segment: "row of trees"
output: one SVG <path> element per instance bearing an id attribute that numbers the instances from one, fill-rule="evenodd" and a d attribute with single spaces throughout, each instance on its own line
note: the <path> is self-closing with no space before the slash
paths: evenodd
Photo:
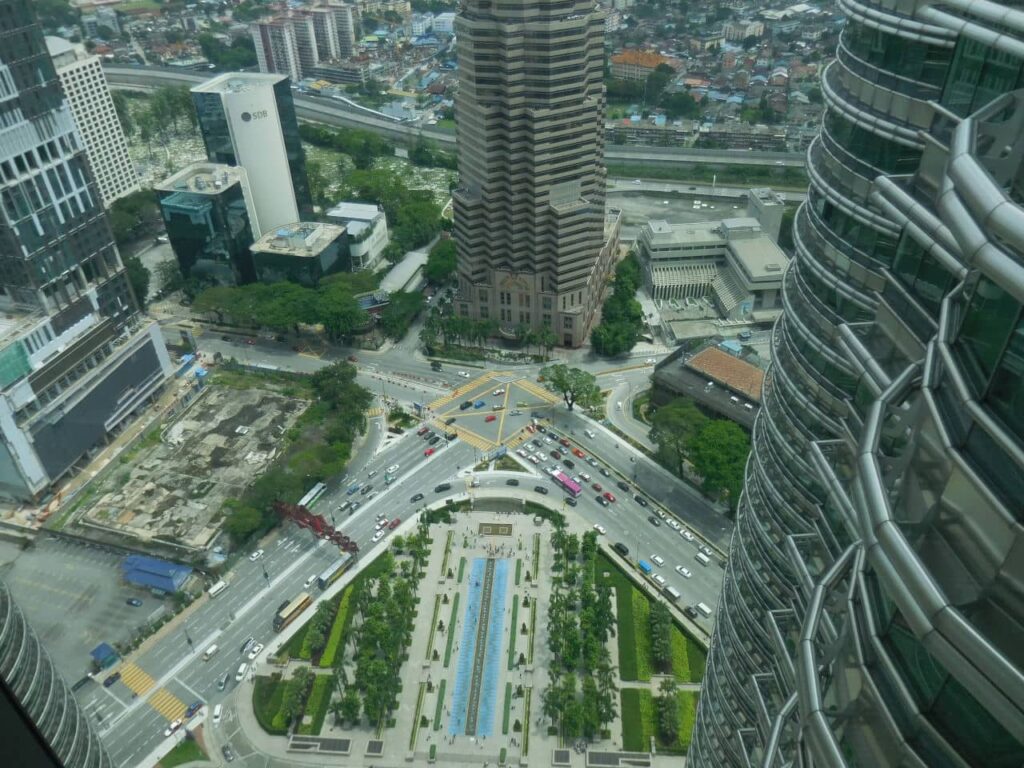
<path id="1" fill-rule="evenodd" d="M 420 136 L 409 151 L 409 159 L 414 165 L 428 167 L 438 167 L 456 170 L 458 166 L 457 157 L 454 153 L 444 151 L 439 149 L 434 142 Z"/>
<path id="2" fill-rule="evenodd" d="M 701 107 L 687 91 L 666 91 L 667 87 L 677 73 L 672 67 L 666 64 L 661 64 L 642 81 L 607 78 L 605 82 L 608 101 L 614 103 L 640 104 L 643 110 L 661 108 L 669 119 L 698 117 L 701 113 Z"/>
<path id="3" fill-rule="evenodd" d="M 682 477 L 688 461 L 702 480 L 702 490 L 707 496 L 725 498 L 734 512 L 742 489 L 744 468 L 750 449 L 750 436 L 731 420 L 710 418 L 702 412 L 691 399 L 678 398 L 657 409 L 657 417 L 649 435 L 658 448 L 658 460 Z"/>
<path id="4" fill-rule="evenodd" d="M 474 320 L 470 318 L 451 314 L 444 314 L 438 307 L 434 307 L 426 319 L 420 333 L 419 337 L 428 355 L 451 348 L 480 348 L 485 346 L 488 340 L 498 334 L 499 324 L 493 320 Z M 515 327 L 515 342 L 527 351 L 535 347 L 547 355 L 557 342 L 557 337 L 548 325 L 536 331 L 521 323 Z"/>
<path id="5" fill-rule="evenodd" d="M 584 737 L 593 738 L 616 717 L 617 690 L 607 642 L 614 632 L 615 621 L 611 606 L 610 588 L 606 582 L 596 580 L 597 534 L 589 530 L 581 539 L 558 526 L 552 536 L 551 542 L 554 554 L 552 588 L 548 614 L 548 639 L 553 658 L 549 670 L 550 681 L 541 698 L 544 715 L 556 723 L 560 735 L 564 738 Z"/>
<path id="6" fill-rule="evenodd" d="M 601 355 L 612 357 L 624 354 L 632 349 L 640 338 L 643 328 L 643 314 L 641 306 L 634 296 L 641 283 L 641 268 L 634 255 L 630 255 L 616 266 L 613 292 L 605 299 L 602 309 L 601 321 L 591 333 L 591 341 L 594 351 Z"/>
<path id="7" fill-rule="evenodd" d="M 451 281 L 455 275 L 457 263 L 456 246 L 455 241 L 450 238 L 442 238 L 430 250 L 427 261 L 424 267 L 424 276 L 430 285 L 439 286 L 444 285 Z"/>
<path id="8" fill-rule="evenodd" d="M 357 169 L 366 170 L 372 168 L 374 160 L 379 157 L 389 157 L 394 155 L 394 145 L 386 139 L 373 132 L 357 129 L 336 129 L 313 123 L 302 123 L 299 127 L 300 136 L 303 141 L 316 146 L 332 149 L 347 155 L 351 158 Z"/>

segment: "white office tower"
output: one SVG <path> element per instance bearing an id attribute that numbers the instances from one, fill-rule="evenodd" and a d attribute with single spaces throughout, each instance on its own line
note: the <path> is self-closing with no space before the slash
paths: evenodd
<path id="1" fill-rule="evenodd" d="M 63 38 L 47 36 L 45 42 L 83 142 L 104 207 L 108 208 L 116 200 L 140 189 L 139 179 L 128 151 L 128 146 L 98 57 L 88 53 L 82 45 L 71 43 Z"/>
<path id="2" fill-rule="evenodd" d="M 244 167 L 248 177 L 253 206 L 262 232 L 269 232 L 279 226 L 312 219 L 313 213 L 289 79 L 284 75 L 249 73 L 226 73 L 192 89 L 200 129 L 210 162 Z"/>

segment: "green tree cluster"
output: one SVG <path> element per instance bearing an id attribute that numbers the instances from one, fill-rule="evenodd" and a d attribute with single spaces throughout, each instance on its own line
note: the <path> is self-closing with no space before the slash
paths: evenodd
<path id="1" fill-rule="evenodd" d="M 672 671 L 672 620 L 668 610 L 664 603 L 658 601 L 652 603 L 649 616 L 650 626 L 650 641 L 653 660 L 660 672 L 667 673 Z"/>
<path id="2" fill-rule="evenodd" d="M 142 237 L 150 237 L 163 224 L 155 192 L 151 189 L 142 189 L 114 201 L 108 209 L 107 216 L 117 246 L 122 247 Z"/>
<path id="3" fill-rule="evenodd" d="M 750 449 L 750 437 L 743 429 L 730 420 L 708 418 L 690 399 L 678 398 L 658 408 L 657 417 L 649 435 L 658 448 L 658 460 L 683 477 L 686 460 L 691 463 L 695 472 L 702 478 L 702 489 L 707 496 L 727 499 L 732 511 L 736 509 L 742 488 L 745 465 Z"/>
<path id="4" fill-rule="evenodd" d="M 421 292 L 396 292 L 391 294 L 389 303 L 382 312 L 380 319 L 380 327 L 384 334 L 392 339 L 399 340 L 403 338 L 414 320 L 418 316 L 424 305 L 424 298 Z"/>
<path id="5" fill-rule="evenodd" d="M 269 3 L 268 0 L 242 0 L 242 2 L 235 6 L 232 10 L 232 17 L 235 21 L 242 22 L 252 21 L 269 15 L 273 15 L 276 11 L 276 6 Z"/>
<path id="6" fill-rule="evenodd" d="M 609 78 L 605 80 L 607 101 L 611 104 L 622 104 L 639 105 L 643 111 L 660 107 L 669 119 L 686 118 L 697 118 L 701 113 L 701 108 L 688 91 L 666 91 L 668 86 L 676 76 L 676 71 L 668 64 L 660 64 L 644 81 Z"/>
<path id="7" fill-rule="evenodd" d="M 580 369 L 560 363 L 543 368 L 540 373 L 548 387 L 562 396 L 568 410 L 572 411 L 577 403 L 584 409 L 598 406 L 601 401 L 601 392 L 594 375 Z"/>
<path id="8" fill-rule="evenodd" d="M 426 245 L 437 235 L 441 228 L 440 216 L 441 208 L 430 191 L 425 189 L 409 189 L 400 175 L 381 169 L 371 171 L 355 170 L 348 175 L 347 184 L 358 200 L 379 204 L 388 218 L 391 237 L 390 250 L 384 254 L 395 260 L 406 252 Z"/>
<path id="9" fill-rule="evenodd" d="M 550 681 L 542 695 L 543 713 L 556 724 L 562 738 L 595 737 L 616 715 L 617 694 L 607 641 L 612 634 L 615 620 L 612 612 L 610 588 L 606 581 L 597 579 L 597 534 L 592 531 L 585 532 L 582 541 L 559 525 L 552 536 L 555 572 L 548 614 L 549 647 L 553 656 L 549 671 Z"/>
<path id="10" fill-rule="evenodd" d="M 185 86 L 164 86 L 145 97 L 146 108 L 135 113 L 134 120 L 140 138 L 147 146 L 151 153 L 154 140 L 166 148 L 173 137 L 195 136 L 197 129 L 197 117 L 189 88 Z"/>
<path id="11" fill-rule="evenodd" d="M 643 328 L 643 311 L 635 296 L 641 281 L 640 266 L 634 255 L 631 254 L 616 267 L 615 279 L 612 293 L 606 298 L 602 308 L 601 323 L 591 332 L 591 341 L 594 351 L 601 355 L 611 357 L 624 354 L 632 349 L 639 339 Z"/>
<path id="12" fill-rule="evenodd" d="M 202 33 L 196 38 L 204 55 L 210 63 L 214 64 L 216 69 L 222 71 L 236 71 L 256 66 L 257 60 L 254 43 L 249 36 L 236 37 L 229 46 L 224 43 L 211 33 Z"/>
<path id="13" fill-rule="evenodd" d="M 680 706 L 677 683 L 672 676 L 663 679 L 659 687 L 659 694 L 655 699 L 655 704 L 657 716 L 657 726 L 663 742 L 669 744 L 674 744 L 679 736 L 680 712 Z"/>
<path id="14" fill-rule="evenodd" d="M 427 354 L 434 354 L 440 350 L 449 350 L 454 348 L 483 347 L 489 338 L 498 332 L 498 323 L 493 320 L 476 320 L 458 315 L 444 314 L 436 305 L 427 317 L 419 337 Z M 516 341 L 528 350 L 535 345 L 547 355 L 557 342 L 557 337 L 548 325 L 534 332 L 525 325 L 516 326 Z"/>
<path id="15" fill-rule="evenodd" d="M 318 656 L 324 649 L 334 618 L 337 606 L 331 601 L 325 601 L 318 604 L 316 612 L 310 621 L 303 644 L 308 644 L 312 657 Z"/>
<path id="16" fill-rule="evenodd" d="M 47 30 L 54 30 L 63 26 L 71 26 L 78 23 L 79 19 L 78 13 L 72 8 L 68 0 L 34 0 L 33 5 L 40 24 Z"/>
<path id="17" fill-rule="evenodd" d="M 456 257 L 456 244 L 451 238 L 442 238 L 430 250 L 424 270 L 424 276 L 431 285 L 439 286 L 445 284 L 454 276 L 457 264 Z"/>
<path id="18" fill-rule="evenodd" d="M 313 674 L 307 666 L 300 666 L 295 671 L 291 679 L 287 682 L 280 711 L 291 721 L 301 717 L 305 709 L 307 699 L 312 688 L 313 680 Z"/>
<path id="19" fill-rule="evenodd" d="M 439 167 L 457 171 L 457 158 L 455 154 L 438 149 L 435 143 L 422 136 L 420 136 L 409 151 L 409 159 L 414 165 L 426 167 Z"/>
<path id="20" fill-rule="evenodd" d="M 366 170 L 370 168 L 377 157 L 388 157 L 394 155 L 394 145 L 374 132 L 357 129 L 333 128 L 313 123 L 303 123 L 298 127 L 302 140 L 315 146 L 333 149 L 351 157 L 357 168 Z"/>

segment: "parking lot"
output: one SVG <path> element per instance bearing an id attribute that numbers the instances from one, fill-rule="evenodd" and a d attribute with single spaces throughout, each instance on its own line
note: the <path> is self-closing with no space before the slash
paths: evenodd
<path id="1" fill-rule="evenodd" d="M 0 541 L 0 576 L 9 587 L 17 604 L 45 645 L 55 664 L 69 684 L 73 684 L 90 670 L 89 652 L 101 642 L 115 643 L 129 639 L 137 628 L 160 616 L 164 610 L 162 601 L 141 590 L 122 584 L 120 568 L 122 555 L 112 550 L 52 537 L 41 537 L 33 547 L 24 551 L 14 544 Z M 136 597 L 143 602 L 139 607 L 129 606 L 126 601 Z"/>

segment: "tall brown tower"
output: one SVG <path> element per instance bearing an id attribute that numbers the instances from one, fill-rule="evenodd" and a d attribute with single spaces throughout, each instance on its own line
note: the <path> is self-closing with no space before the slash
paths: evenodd
<path id="1" fill-rule="evenodd" d="M 603 12 L 592 0 L 497 3 L 492 0 L 466 0 L 456 19 L 460 84 L 456 99 L 460 182 L 453 196 L 459 283 L 458 311 L 466 317 L 497 322 L 500 334 L 513 338 L 519 325 L 535 330 L 550 326 L 561 346 L 578 346 L 585 340 L 617 250 L 617 226 L 606 226 L 604 149 Z"/>

